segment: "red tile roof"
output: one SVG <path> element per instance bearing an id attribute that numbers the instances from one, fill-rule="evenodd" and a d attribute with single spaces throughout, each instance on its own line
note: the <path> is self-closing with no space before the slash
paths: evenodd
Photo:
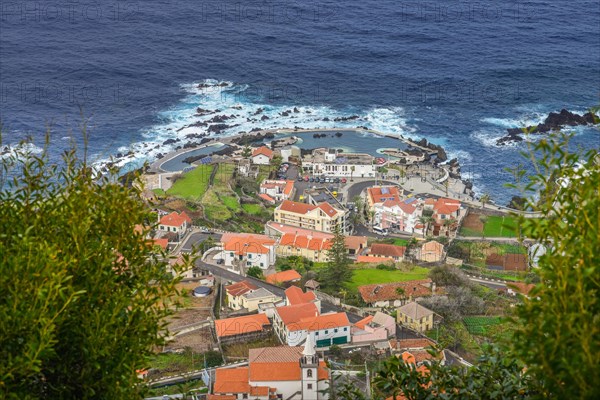
<path id="1" fill-rule="evenodd" d="M 261 331 L 271 324 L 270 322 L 265 314 L 256 314 L 239 317 L 229 318 L 225 319 L 215 320 L 215 327 L 218 337 L 223 337 L 246 334 Z"/>
<path id="2" fill-rule="evenodd" d="M 284 324 L 288 326 L 295 323 L 298 323 L 302 319 L 316 316 L 320 313 L 314 303 L 307 303 L 305 304 L 301 304 L 278 307 L 275 310 Z"/>
<path id="3" fill-rule="evenodd" d="M 162 225 L 174 227 L 180 227 L 186 222 L 190 225 L 192 222 L 191 218 L 184 212 L 180 214 L 176 212 L 173 212 L 169 214 L 164 216 L 160 220 L 160 224 Z"/>
<path id="4" fill-rule="evenodd" d="M 257 195 L 264 200 L 272 204 L 276 203 L 276 202 L 272 197 L 265 193 L 261 193 L 261 194 Z"/>
<path id="5" fill-rule="evenodd" d="M 281 246 L 289 246 L 293 247 L 318 251 L 324 250 L 328 250 L 331 246 L 331 240 L 326 238 L 314 237 L 311 235 L 307 236 L 298 234 L 286 233 L 281 238 L 279 244 Z"/>
<path id="6" fill-rule="evenodd" d="M 250 388 L 248 381 L 249 367 L 239 367 L 237 368 L 217 368 L 215 374 L 215 382 L 213 390 L 215 394 L 222 393 L 247 393 Z"/>
<path id="7" fill-rule="evenodd" d="M 406 250 L 406 246 L 400 246 L 389 244 L 376 243 L 371 246 L 369 253 L 371 255 L 381 257 L 403 257 Z"/>
<path id="8" fill-rule="evenodd" d="M 436 214 L 440 214 L 449 215 L 455 213 L 459 210 L 461 204 L 460 201 L 447 198 L 438 198 L 433 205 L 434 210 Z"/>
<path id="9" fill-rule="evenodd" d="M 258 286 L 251 282 L 246 280 L 238 282 L 231 285 L 225 286 L 225 288 L 228 294 L 235 297 L 242 295 L 253 290 L 258 289 Z"/>
<path id="10" fill-rule="evenodd" d="M 249 354 L 249 380 L 253 382 L 286 381 L 297 381 L 301 379 L 301 370 L 299 361 L 302 356 L 303 346 L 295 347 L 281 346 L 266 348 L 250 349 Z M 324 361 L 320 361 L 317 378 L 321 380 L 329 379 L 329 374 Z"/>
<path id="11" fill-rule="evenodd" d="M 346 236 L 345 239 L 345 244 L 348 249 L 351 249 L 358 250 L 367 246 L 367 237 L 365 236 Z"/>
<path id="12" fill-rule="evenodd" d="M 373 316 L 371 315 L 370 315 L 355 323 L 354 326 L 362 330 L 364 330 L 366 326 L 367 325 L 373 320 Z"/>
<path id="13" fill-rule="evenodd" d="M 396 186 L 384 186 L 382 187 L 376 187 L 368 188 L 367 191 L 372 203 L 380 203 L 386 200 L 395 200 L 400 201 L 400 192 Z M 382 193 L 382 188 L 384 192 L 387 190 L 387 193 Z"/>
<path id="14" fill-rule="evenodd" d="M 366 303 L 373 303 L 379 301 L 396 300 L 402 298 L 395 289 L 402 288 L 405 292 L 405 297 L 413 296 L 413 298 L 431 295 L 432 293 L 430 286 L 432 282 L 431 279 L 424 279 L 422 280 L 416 280 L 383 284 L 374 284 L 359 286 L 358 289 L 361 296 Z"/>
<path id="15" fill-rule="evenodd" d="M 252 156 L 253 157 L 260 155 L 264 155 L 270 159 L 273 157 L 273 151 L 267 147 L 266 146 L 262 146 L 258 148 L 257 148 L 253 151 Z"/>
<path id="16" fill-rule="evenodd" d="M 234 252 L 239 255 L 244 255 L 249 253 L 258 254 L 268 254 L 270 250 L 269 248 L 275 244 L 275 240 L 265 235 L 249 234 L 245 234 L 227 233 L 222 236 L 221 240 L 224 250 Z"/>
<path id="17" fill-rule="evenodd" d="M 278 208 L 283 211 L 296 213 L 301 214 L 306 214 L 318 208 L 322 210 L 325 214 L 331 217 L 337 215 L 338 211 L 334 208 L 328 203 L 324 202 L 317 205 L 313 205 L 305 203 L 296 202 L 288 200 L 284 200 Z"/>
<path id="18" fill-rule="evenodd" d="M 289 331 L 297 331 L 301 330 L 314 331 L 346 327 L 351 325 L 345 312 L 326 314 L 305 318 L 301 318 L 297 323 L 286 324 Z"/>
<path id="19" fill-rule="evenodd" d="M 167 247 L 168 245 L 168 239 L 164 238 L 159 238 L 157 239 L 153 239 L 152 244 L 153 242 L 153 246 L 160 246 L 164 251 Z"/>
<path id="20" fill-rule="evenodd" d="M 267 282 L 272 284 L 290 282 L 296 281 L 301 279 L 302 277 L 298 272 L 292 269 L 293 270 L 288 270 L 279 272 L 265 276 Z"/>
<path id="21" fill-rule="evenodd" d="M 290 305 L 296 305 L 310 303 L 314 302 L 317 298 L 314 292 L 303 292 L 302 289 L 296 286 L 291 286 L 285 290 L 285 295 L 287 300 Z"/>

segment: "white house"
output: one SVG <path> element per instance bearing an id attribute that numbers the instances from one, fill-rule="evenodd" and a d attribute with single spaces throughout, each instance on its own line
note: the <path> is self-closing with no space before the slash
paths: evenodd
<path id="1" fill-rule="evenodd" d="M 239 273 L 253 266 L 257 266 L 265 270 L 275 263 L 276 255 L 275 247 L 276 241 L 268 236 L 262 235 L 242 233 L 226 233 L 221 237 L 222 248 L 221 257 L 224 261 L 224 265 L 233 271 Z"/>
<path id="2" fill-rule="evenodd" d="M 184 212 L 179 213 L 175 212 L 162 216 L 159 220 L 158 231 L 177 233 L 179 240 L 185 234 L 188 228 L 192 226 L 192 221 L 190 217 Z"/>
<path id="3" fill-rule="evenodd" d="M 275 308 L 273 323 L 275 332 L 283 342 L 290 346 L 296 346 L 304 342 L 308 336 L 316 343 L 317 347 L 328 347 L 334 344 L 343 344 L 351 342 L 351 325 L 345 312 L 336 313 L 320 314 L 314 303 L 308 303 Z"/>
<path id="4" fill-rule="evenodd" d="M 376 158 L 368 154 L 354 153 L 340 153 L 336 150 L 332 149 L 320 148 L 313 151 L 311 155 L 303 156 L 302 165 L 305 170 L 315 175 L 322 175 L 342 177 L 375 177 L 377 172 L 377 168 L 387 163 L 384 158 Z"/>
<path id="5" fill-rule="evenodd" d="M 294 190 L 294 180 L 268 180 L 266 179 L 260 184 L 259 193 L 268 195 L 271 198 L 276 201 L 282 201 L 288 199 L 293 196 Z"/>
<path id="6" fill-rule="evenodd" d="M 416 228 L 419 223 L 419 218 L 422 214 L 422 207 L 418 207 L 418 200 L 415 198 L 410 198 L 402 201 L 394 200 L 387 200 L 383 202 L 374 204 L 375 216 L 374 214 L 375 225 L 388 229 L 393 229 L 408 233 L 422 233 L 422 229 Z"/>
<path id="7" fill-rule="evenodd" d="M 273 157 L 274 153 L 272 150 L 265 146 L 260 146 L 262 147 L 257 148 L 253 151 L 251 159 L 253 164 L 264 165 L 269 165 Z"/>
<path id="8" fill-rule="evenodd" d="M 318 357 L 314 343 L 310 340 L 306 340 L 303 347 L 287 347 L 289 346 L 249 349 L 248 365 L 241 367 L 227 367 L 217 368 L 215 374 L 215 381 L 212 395 L 208 395 L 208 400 L 232 400 L 251 399 L 255 400 L 288 399 L 325 400 L 329 398 L 328 392 L 330 373 L 324 361 Z"/>

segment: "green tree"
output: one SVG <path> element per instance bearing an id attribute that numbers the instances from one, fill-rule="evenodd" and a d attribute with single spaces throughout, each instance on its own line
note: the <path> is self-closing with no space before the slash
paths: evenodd
<path id="1" fill-rule="evenodd" d="M 0 397 L 12 399 L 89 399 L 93 398 L 122 399 L 139 398 L 144 390 L 136 375 L 136 369 L 148 367 L 146 360 L 153 348 L 163 343 L 165 323 L 163 318 L 171 313 L 170 297 L 175 293 L 176 279 L 166 271 L 165 254 L 157 254 L 145 238 L 149 228 L 137 233 L 135 227 L 150 218 L 136 185 L 119 185 L 113 173 L 101 177 L 83 160 L 78 159 L 73 149 L 66 152 L 60 165 L 50 164 L 46 150 L 38 155 L 22 153 L 1 160 L 2 172 L 13 177 L 0 192 L 0 258 L 2 262 L 0 312 Z"/>
<path id="2" fill-rule="evenodd" d="M 598 232 L 600 224 L 600 157 L 597 151 L 591 151 L 584 154 L 568 152 L 570 135 L 561 135 L 547 139 L 543 139 L 529 151 L 536 173 L 521 190 L 529 200 L 526 206 L 542 214 L 544 218 L 527 218 L 519 215 L 519 224 L 523 236 L 546 246 L 548 251 L 541 257 L 535 270 L 541 282 L 518 309 L 515 321 L 516 335 L 514 345 L 518 354 L 528 366 L 528 372 L 540 381 L 544 395 L 557 398 L 600 398 L 600 299 L 600 236 Z"/>
<path id="3" fill-rule="evenodd" d="M 480 214 L 479 219 L 482 224 L 482 237 L 485 238 L 485 226 L 488 220 L 488 216 L 486 215 L 481 215 Z"/>
<path id="4" fill-rule="evenodd" d="M 263 272 L 261 268 L 257 266 L 253 266 L 247 269 L 246 275 L 252 277 L 259 279 L 264 279 L 264 277 Z"/>
<path id="5" fill-rule="evenodd" d="M 243 149 L 241 154 L 244 159 L 249 159 L 252 154 L 252 149 L 250 146 L 246 145 Z"/>
<path id="6" fill-rule="evenodd" d="M 328 251 L 328 260 L 327 267 L 322 271 L 320 281 L 325 286 L 333 292 L 339 292 L 344 286 L 346 282 L 350 282 L 352 278 L 353 272 L 350 268 L 350 260 L 348 257 L 347 250 L 345 242 L 345 238 L 338 227 L 336 227 L 332 241 L 331 247 Z"/>

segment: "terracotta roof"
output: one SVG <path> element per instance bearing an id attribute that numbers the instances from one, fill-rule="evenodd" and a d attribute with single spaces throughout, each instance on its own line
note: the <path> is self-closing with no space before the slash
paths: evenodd
<path id="1" fill-rule="evenodd" d="M 385 207 L 389 208 L 398 207 L 406 214 L 413 214 L 414 212 L 417 208 L 411 203 L 407 203 L 403 201 L 395 200 L 387 200 L 382 203 L 381 204 Z"/>
<path id="2" fill-rule="evenodd" d="M 296 202 L 288 200 L 284 200 L 278 208 L 283 211 L 296 213 L 301 214 L 306 214 L 318 208 L 322 210 L 325 214 L 331 217 L 337 215 L 339 211 L 332 207 L 329 203 L 325 202 L 321 203 L 317 205 L 313 205 L 305 203 Z"/>
<path id="3" fill-rule="evenodd" d="M 358 250 L 367 246 L 367 237 L 365 236 L 346 236 L 345 239 L 345 244 L 348 249 L 351 249 Z"/>
<path id="4" fill-rule="evenodd" d="M 264 155 L 270 159 L 273 157 L 273 151 L 267 147 L 266 146 L 262 146 L 258 148 L 257 148 L 253 151 L 252 156 L 253 157 L 260 155 Z"/>
<path id="5" fill-rule="evenodd" d="M 272 284 L 288 282 L 296 281 L 301 279 L 303 277 L 296 271 L 292 269 L 290 270 L 283 271 L 268 275 L 265 278 L 267 282 Z"/>
<path id="6" fill-rule="evenodd" d="M 281 246 L 291 246 L 296 248 L 300 248 L 318 251 L 325 250 L 331 248 L 331 240 L 329 239 L 318 237 L 312 237 L 312 235 L 307 236 L 298 234 L 286 233 L 281 238 L 279 244 Z"/>
<path id="7" fill-rule="evenodd" d="M 296 286 L 291 286 L 285 290 L 285 295 L 289 304 L 294 305 L 310 303 L 314 302 L 316 299 L 316 295 L 312 292 L 303 292 L 302 289 Z"/>
<path id="8" fill-rule="evenodd" d="M 246 280 L 239 282 L 224 287 L 229 295 L 236 297 L 251 291 L 258 289 L 258 286 L 251 282 Z"/>
<path id="9" fill-rule="evenodd" d="M 274 204 L 276 202 L 272 197 L 265 193 L 262 193 L 258 195 L 259 197 L 268 202 Z"/>
<path id="10" fill-rule="evenodd" d="M 356 262 L 361 263 L 382 263 L 392 261 L 394 261 L 394 259 L 389 257 L 379 257 L 367 255 L 360 255 L 358 256 L 357 257 Z"/>
<path id="11" fill-rule="evenodd" d="M 221 241 L 224 250 L 234 252 L 239 255 L 242 255 L 250 253 L 257 254 L 266 254 L 270 251 L 269 247 L 275 245 L 275 240 L 265 235 L 249 234 L 245 234 L 227 233 L 222 236 Z"/>
<path id="12" fill-rule="evenodd" d="M 153 239 L 152 244 L 153 242 L 153 246 L 160 246 L 164 251 L 167 247 L 168 245 L 168 239 L 164 238 L 159 238 L 157 239 Z"/>
<path id="13" fill-rule="evenodd" d="M 311 230 L 300 228 L 295 226 L 282 224 L 271 221 L 267 222 L 267 226 L 283 235 L 286 234 L 291 234 L 301 236 L 311 236 L 316 239 L 331 239 L 335 235 L 324 232 Z"/>
<path id="14" fill-rule="evenodd" d="M 237 396 L 235 395 L 224 395 L 208 394 L 207 396 L 207 400 L 237 400 Z"/>
<path id="15" fill-rule="evenodd" d="M 382 284 L 374 284 L 359 286 L 358 289 L 361 296 L 366 303 L 373 303 L 379 301 L 396 300 L 401 298 L 396 291 L 397 288 L 403 288 L 405 292 L 406 297 L 410 296 L 417 297 L 431 295 L 431 279 L 424 279 L 422 280 L 415 280 Z"/>
<path id="16" fill-rule="evenodd" d="M 382 257 L 403 257 L 406 250 L 406 246 L 400 246 L 389 244 L 374 243 L 371 247 L 369 253 L 370 255 Z"/>
<path id="17" fill-rule="evenodd" d="M 438 198 L 433 205 L 434 210 L 438 214 L 442 214 L 447 215 L 452 214 L 459 210 L 461 204 L 460 201 L 447 198 Z"/>
<path id="18" fill-rule="evenodd" d="M 400 192 L 396 186 L 385 186 L 381 187 L 373 187 L 367 189 L 368 195 L 373 203 L 380 203 L 387 200 L 400 200 Z"/>
<path id="19" fill-rule="evenodd" d="M 249 380 L 253 382 L 286 381 L 296 381 L 301 379 L 301 370 L 299 361 L 302 356 L 303 347 L 295 347 L 282 346 L 278 347 L 249 349 Z M 317 380 L 324 380 L 330 378 L 324 361 L 320 361 L 318 372 Z"/>
<path id="20" fill-rule="evenodd" d="M 222 393 L 248 393 L 250 386 L 248 383 L 249 367 L 239 367 L 237 368 L 217 368 L 215 372 L 215 382 L 213 390 L 215 394 Z"/>
<path id="21" fill-rule="evenodd" d="M 427 242 L 423 244 L 421 248 L 422 252 L 434 252 L 439 254 L 443 253 L 444 247 L 443 245 L 436 241 L 432 240 Z"/>
<path id="22" fill-rule="evenodd" d="M 391 339 L 389 342 L 392 349 L 400 350 L 405 349 L 425 349 L 429 347 L 436 345 L 432 340 L 425 338 L 421 338 L 419 339 L 403 339 L 399 340 L 395 339 Z"/>
<path id="23" fill-rule="evenodd" d="M 434 312 L 423 306 L 413 301 L 398 308 L 396 312 L 401 313 L 409 317 L 414 320 L 419 320 L 434 314 Z"/>
<path id="24" fill-rule="evenodd" d="M 284 195 L 289 196 L 291 193 L 294 187 L 294 181 L 292 180 L 285 180 L 286 184 L 283 190 Z"/>
<path id="25" fill-rule="evenodd" d="M 301 304 L 285 306 L 275 308 L 275 311 L 279 316 L 283 323 L 287 326 L 292 324 L 297 323 L 302 319 L 316 316 L 320 313 L 314 303 L 307 303 L 305 304 Z"/>
<path id="26" fill-rule="evenodd" d="M 364 330 L 366 325 L 370 323 L 373 319 L 373 316 L 371 315 L 368 316 L 359 321 L 354 324 L 357 328 Z"/>
<path id="27" fill-rule="evenodd" d="M 225 319 L 215 320 L 215 327 L 218 337 L 224 337 L 244 334 L 261 331 L 267 326 L 270 325 L 270 322 L 265 314 L 255 314 L 239 317 L 229 318 Z"/>
<path id="28" fill-rule="evenodd" d="M 180 214 L 176 212 L 173 212 L 169 214 L 164 216 L 160 220 L 160 224 L 162 225 L 174 227 L 180 227 L 186 222 L 190 225 L 192 222 L 191 218 L 184 212 Z"/>
<path id="29" fill-rule="evenodd" d="M 347 327 L 351 325 L 345 312 L 341 312 L 337 313 L 333 313 L 304 318 L 301 318 L 297 323 L 286 324 L 289 331 L 297 331 L 301 330 L 314 331 L 344 327 Z"/>

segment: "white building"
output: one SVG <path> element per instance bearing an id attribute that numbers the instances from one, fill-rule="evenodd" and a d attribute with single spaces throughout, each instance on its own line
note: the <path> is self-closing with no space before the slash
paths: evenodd
<path id="1" fill-rule="evenodd" d="M 379 166 L 383 166 L 386 162 L 384 158 L 376 158 L 368 154 L 354 153 L 338 153 L 337 150 L 321 148 L 313 150 L 313 154 L 303 157 L 302 164 L 304 170 L 315 175 L 319 175 L 343 177 L 375 177 Z"/>
<path id="2" fill-rule="evenodd" d="M 325 400 L 329 398 L 328 392 L 330 373 L 324 361 L 318 357 L 314 343 L 309 339 L 304 342 L 304 347 L 277 347 L 250 349 L 248 366 L 232 368 L 216 368 L 213 395 L 208 395 L 208 400 L 254 399 L 263 400 L 278 399 L 299 400 Z"/>
<path id="3" fill-rule="evenodd" d="M 222 246 L 221 257 L 224 261 L 224 265 L 233 271 L 239 273 L 251 267 L 256 266 L 266 270 L 270 266 L 274 264 L 276 259 L 276 254 L 275 247 L 276 241 L 268 236 L 262 235 L 242 233 L 227 233 L 222 236 L 221 240 Z"/>
<path id="4" fill-rule="evenodd" d="M 273 157 L 274 153 L 272 150 L 265 146 L 260 146 L 262 147 L 257 148 L 253 151 L 251 159 L 253 164 L 264 165 L 269 165 Z"/>
<path id="5" fill-rule="evenodd" d="M 271 198 L 275 201 L 279 202 L 288 199 L 293 196 L 294 190 L 294 180 L 270 180 L 266 179 L 260 184 L 260 188 L 259 190 L 260 194 L 265 194 Z"/>
<path id="6" fill-rule="evenodd" d="M 186 233 L 187 229 L 191 227 L 192 221 L 190 217 L 184 212 L 178 213 L 173 211 L 172 213 L 165 215 L 159 219 L 159 223 L 158 230 L 160 231 L 167 232 L 176 233 L 179 239 Z"/>
<path id="7" fill-rule="evenodd" d="M 375 225 L 379 226 L 382 228 L 396 230 L 412 234 L 414 233 L 418 234 L 422 234 L 422 229 L 419 225 L 419 219 L 422 215 L 422 206 L 419 206 L 419 201 L 415 198 L 409 198 L 403 201 L 389 200 L 374 204 L 375 216 L 374 214 Z"/>

